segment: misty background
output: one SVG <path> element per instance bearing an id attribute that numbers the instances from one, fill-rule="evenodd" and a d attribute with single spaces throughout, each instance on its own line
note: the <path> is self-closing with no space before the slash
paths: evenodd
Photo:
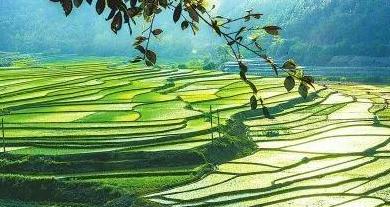
<path id="1" fill-rule="evenodd" d="M 264 14 L 258 25 L 277 25 L 283 28 L 280 39 L 272 42 L 268 48 L 269 54 L 277 59 L 283 59 L 293 57 L 301 64 L 310 65 L 341 66 L 390 66 L 390 0 L 239 0 L 213 0 L 217 7 L 215 12 L 233 18 L 244 14 L 245 10 L 252 9 Z M 127 26 L 123 28 L 116 36 L 110 29 L 110 22 L 104 21 L 108 14 L 108 8 L 101 17 L 96 14 L 94 6 L 90 6 L 84 2 L 81 8 L 73 10 L 70 16 L 66 18 L 60 5 L 46 0 L 0 0 L 0 51 L 30 53 L 71 54 L 105 56 L 134 56 L 137 52 L 131 47 L 134 39 L 146 26 L 141 23 L 137 25 L 137 31 L 130 38 Z M 180 24 L 174 24 L 172 20 L 172 12 L 168 11 L 158 17 L 157 23 L 164 31 L 160 39 L 153 42 L 151 47 L 158 51 L 160 59 L 168 59 L 174 61 L 186 61 L 195 58 L 206 58 L 215 55 L 215 51 L 223 42 L 205 25 L 201 26 L 201 32 L 194 37 L 191 30 L 181 31 Z"/>

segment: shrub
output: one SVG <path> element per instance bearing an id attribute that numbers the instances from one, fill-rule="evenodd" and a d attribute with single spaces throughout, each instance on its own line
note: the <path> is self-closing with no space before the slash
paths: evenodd
<path id="1" fill-rule="evenodd" d="M 376 126 L 380 126 L 381 125 L 379 117 L 376 115 L 375 114 L 373 121 L 373 125 Z"/>
<path id="2" fill-rule="evenodd" d="M 257 146 L 255 142 L 250 138 L 248 134 L 249 130 L 247 126 L 241 122 L 237 120 L 228 120 L 226 125 L 222 127 L 222 132 L 223 136 L 219 138 L 214 139 L 211 143 L 205 145 L 198 148 L 198 151 L 202 153 L 207 161 L 214 164 L 220 164 L 230 160 L 239 158 L 247 156 L 257 151 Z"/>
<path id="3" fill-rule="evenodd" d="M 180 64 L 176 67 L 179 69 L 186 69 L 189 67 L 185 64 Z"/>
<path id="4" fill-rule="evenodd" d="M 108 202 L 108 203 L 105 204 L 104 207 L 128 207 L 133 206 L 134 201 L 135 203 L 135 198 L 133 196 L 127 195 L 125 195 L 121 197 Z"/>
<path id="5" fill-rule="evenodd" d="M 280 132 L 277 130 L 270 130 L 263 132 L 263 135 L 267 137 L 276 137 L 280 135 Z"/>
<path id="6" fill-rule="evenodd" d="M 111 152 L 69 155 L 63 156 L 44 156 L 40 155 L 24 156 L 24 157 L 9 155 L 3 157 L 0 161 L 0 172 L 7 173 L 14 173 L 18 172 L 23 173 L 55 173 L 53 174 L 75 173 L 100 171 L 109 170 L 138 169 L 154 167 L 172 167 L 177 166 L 200 165 L 206 163 L 203 157 L 193 151 L 184 150 L 182 151 L 143 152 Z"/>
<path id="7" fill-rule="evenodd" d="M 81 203 L 99 205 L 120 197 L 122 194 L 118 191 L 110 187 L 101 186 L 91 183 L 67 181 L 62 181 L 51 178 L 34 178 L 16 175 L 2 175 L 0 178 L 0 197 L 27 201 L 32 201 L 39 202 L 43 201 L 54 202 Z"/>
<path id="8" fill-rule="evenodd" d="M 203 69 L 208 70 L 214 70 L 218 67 L 217 64 L 216 64 L 213 62 L 206 62 L 203 67 Z"/>

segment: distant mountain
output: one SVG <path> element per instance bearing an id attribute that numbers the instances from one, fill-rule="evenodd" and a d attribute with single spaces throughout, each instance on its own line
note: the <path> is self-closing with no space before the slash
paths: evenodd
<path id="1" fill-rule="evenodd" d="M 234 17 L 242 15 L 246 9 L 252 8 L 263 13 L 265 19 L 260 23 L 280 25 L 283 29 L 281 40 L 273 43 L 269 49 L 269 53 L 278 59 L 293 57 L 301 64 L 310 65 L 364 66 L 365 65 L 390 66 L 390 0 L 212 0 L 217 4 L 218 12 Z M 104 20 L 107 14 L 97 17 L 93 7 L 84 5 L 66 19 L 60 6 L 47 0 L 36 1 L 24 0 L 0 0 L 0 51 L 67 53 L 75 53 L 83 55 L 133 55 L 134 51 L 131 46 L 133 40 L 125 27 L 116 37 L 109 29 L 109 23 Z M 180 25 L 172 23 L 172 15 L 169 13 L 158 18 L 158 25 L 165 29 L 161 41 L 157 41 L 152 44 L 153 48 L 159 51 L 159 57 L 174 61 L 206 56 L 215 53 L 214 48 L 223 43 L 209 28 L 201 28 L 201 32 L 194 38 L 190 31 L 181 32 Z M 138 34 L 146 25 L 139 24 Z"/>
<path id="2" fill-rule="evenodd" d="M 245 5 L 243 4 L 238 7 L 234 7 L 228 8 L 230 4 L 225 4 L 226 7 L 221 10 L 242 10 L 244 6 L 248 8 L 253 7 L 265 14 L 266 21 L 272 23 L 279 25 L 283 28 L 282 36 L 283 40 L 281 44 L 274 46 L 270 49 L 270 53 L 278 57 L 295 57 L 301 62 L 305 64 L 326 65 L 377 65 L 390 66 L 390 0 L 275 0 L 253 0 Z"/>

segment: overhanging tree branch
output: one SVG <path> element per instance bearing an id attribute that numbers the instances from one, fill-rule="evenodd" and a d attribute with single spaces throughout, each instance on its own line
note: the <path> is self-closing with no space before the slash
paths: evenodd
<path id="1" fill-rule="evenodd" d="M 137 21 L 144 21 L 151 24 L 140 36 L 135 37 L 134 47 L 142 54 L 132 60 L 133 63 L 144 61 L 147 66 L 152 66 L 156 64 L 157 58 L 157 54 L 149 48 L 153 37 L 159 36 L 163 31 L 162 29 L 154 29 L 154 22 L 156 17 L 164 10 L 168 9 L 173 10 L 173 20 L 176 24 L 180 19 L 184 19 L 181 23 L 182 30 L 186 30 L 189 26 L 195 35 L 199 30 L 199 23 L 202 22 L 212 29 L 219 36 L 224 39 L 232 52 L 239 67 L 241 79 L 251 88 L 253 95 L 250 99 L 251 109 L 256 109 L 258 101 L 263 105 L 263 100 L 258 97 L 258 90 L 254 83 L 247 78 L 248 67 L 241 51 L 245 50 L 254 56 L 268 63 L 278 76 L 280 70 L 285 72 L 287 76 L 284 82 L 285 88 L 290 92 L 296 85 L 296 80 L 300 81 L 298 90 L 301 96 L 305 98 L 308 94 L 309 85 L 314 88 L 314 79 L 310 76 L 305 75 L 303 69 L 298 66 L 293 59 L 288 60 L 282 65 L 276 64 L 273 59 L 269 57 L 261 46 L 260 37 L 264 35 L 279 36 L 280 27 L 271 25 L 259 26 L 251 26 L 250 24 L 260 19 L 264 15 L 251 10 L 245 11 L 245 15 L 233 19 L 219 15 L 213 16 L 210 12 L 215 8 L 214 4 L 208 11 L 206 8 L 206 2 L 203 0 L 105 0 L 96 0 L 96 11 L 100 16 L 106 8 L 111 10 L 106 20 L 112 20 L 111 25 L 111 29 L 115 34 L 122 28 L 122 24 L 127 24 L 129 28 L 130 34 L 132 34 L 132 28 L 131 23 L 135 25 Z M 53 2 L 59 2 L 63 8 L 66 16 L 70 14 L 74 6 L 79 7 L 83 2 L 83 0 L 49 0 Z M 86 0 L 87 3 L 92 4 L 94 0 Z M 240 29 L 233 29 L 238 26 L 233 24 L 238 24 Z M 148 32 L 147 36 L 142 35 L 146 32 Z"/>

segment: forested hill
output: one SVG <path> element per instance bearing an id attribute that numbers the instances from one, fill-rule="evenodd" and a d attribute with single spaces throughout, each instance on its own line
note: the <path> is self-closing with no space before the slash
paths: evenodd
<path id="1" fill-rule="evenodd" d="M 296 0 L 292 1 L 282 0 L 257 0 L 247 4 L 246 7 L 252 6 L 266 14 L 264 17 L 271 22 L 280 25 L 283 29 L 283 40 L 281 44 L 274 47 L 272 53 L 278 57 L 290 56 L 295 57 L 305 64 L 332 65 L 377 65 L 390 66 L 390 1 L 386 0 Z"/>
<path id="2" fill-rule="evenodd" d="M 252 8 L 263 13 L 266 23 L 280 25 L 283 29 L 281 39 L 270 48 L 270 54 L 279 58 L 295 57 L 301 64 L 310 65 L 327 65 L 360 66 L 367 65 L 390 66 L 390 0 L 384 0 L 223 0 L 210 0 L 217 4 L 218 12 L 232 17 L 242 15 L 246 9 Z M 62 8 L 48 0 L 33 1 L 27 0 L 0 0 L 0 51 L 74 53 L 85 55 L 132 55 L 131 44 L 133 40 L 128 36 L 128 32 L 125 28 L 116 36 L 109 30 L 109 24 L 104 19 L 108 13 L 98 17 L 94 12 L 94 8 L 84 5 L 67 18 L 63 14 Z M 214 53 L 212 49 L 223 43 L 207 28 L 203 28 L 197 37 L 193 37 L 190 32 L 181 33 L 180 25 L 173 25 L 171 13 L 158 19 L 160 26 L 166 25 L 162 39 L 153 44 L 154 49 L 159 50 L 160 59 L 166 58 L 175 61 L 175 57 L 181 60 L 196 57 L 203 57 Z"/>

